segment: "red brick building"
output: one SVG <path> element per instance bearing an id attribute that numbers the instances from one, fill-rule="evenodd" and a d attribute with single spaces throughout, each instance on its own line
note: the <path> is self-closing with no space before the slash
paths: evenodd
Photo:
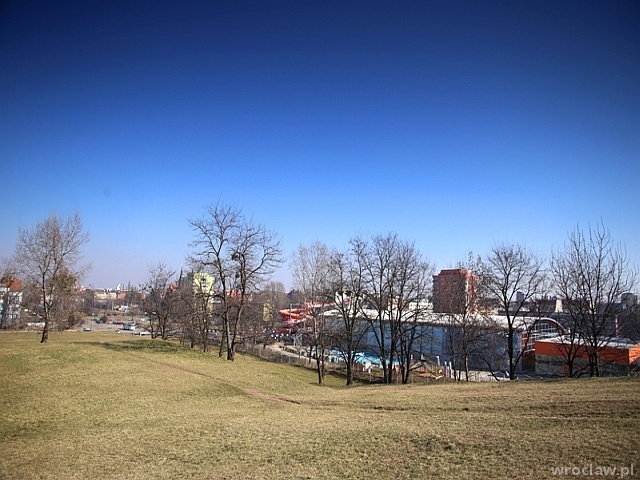
<path id="1" fill-rule="evenodd" d="M 476 302 L 477 277 L 468 270 L 460 268 L 458 269 L 449 269 L 441 270 L 439 274 L 433 276 L 433 293 L 432 300 L 434 313 L 452 313 L 456 314 L 469 313 L 475 313 Z"/>

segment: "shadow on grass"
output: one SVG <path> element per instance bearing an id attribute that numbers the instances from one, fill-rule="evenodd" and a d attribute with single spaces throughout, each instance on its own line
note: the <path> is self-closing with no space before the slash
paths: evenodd
<path id="1" fill-rule="evenodd" d="M 195 353 L 201 355 L 201 351 L 192 349 L 186 346 L 182 346 L 174 342 L 155 339 L 137 340 L 101 341 L 82 342 L 83 344 L 98 347 L 112 351 L 134 353 L 186 354 Z M 315 372 L 315 368 L 310 368 L 299 365 L 282 363 L 245 352 L 237 352 L 238 354 L 250 357 L 259 362 L 274 364 L 286 365 L 309 372 Z M 332 379 L 341 383 L 345 381 L 346 377 L 344 373 L 337 371 L 330 371 L 325 373 L 325 380 Z M 342 389 L 345 385 L 330 383 L 321 385 L 322 388 L 337 389 Z M 354 379 L 353 387 L 361 386 L 377 382 L 367 382 L 360 379 Z M 309 384 L 319 386 L 314 377 L 314 380 L 309 381 Z M 209 358 L 217 358 L 213 356 Z"/>
<path id="2" fill-rule="evenodd" d="M 191 350 L 187 348 L 174 343 L 161 340 L 146 340 L 144 341 L 123 341 L 109 342 L 105 341 L 87 342 L 85 344 L 96 346 L 110 350 L 125 352 L 136 352 L 159 353 L 177 353 Z"/>

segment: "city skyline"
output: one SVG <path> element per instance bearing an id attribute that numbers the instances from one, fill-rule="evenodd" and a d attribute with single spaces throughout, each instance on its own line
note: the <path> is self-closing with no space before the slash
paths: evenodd
<path id="1" fill-rule="evenodd" d="M 179 272 L 194 237 L 187 220 L 202 217 L 205 207 L 218 201 L 240 205 L 246 215 L 280 234 L 287 261 L 297 246 L 320 240 L 334 247 L 345 248 L 350 237 L 392 233 L 417 245 L 438 270 L 452 267 L 470 251 L 485 255 L 497 242 L 522 243 L 543 255 L 562 246 L 570 230 L 605 224 L 636 266 L 640 258 L 640 194 L 640 89 L 640 5 L 636 2 L 422 2 L 418 3 L 348 2 L 90 2 L 71 1 L 56 5 L 8 1 L 0 10 L 0 148 L 6 201 L 1 214 L 0 258 L 12 256 L 19 228 L 32 228 L 52 213 L 65 217 L 78 211 L 91 238 L 83 251 L 93 268 L 82 284 L 100 287 L 144 283 L 151 267 L 162 261 Z M 274 279 L 293 287 L 286 262 Z"/>

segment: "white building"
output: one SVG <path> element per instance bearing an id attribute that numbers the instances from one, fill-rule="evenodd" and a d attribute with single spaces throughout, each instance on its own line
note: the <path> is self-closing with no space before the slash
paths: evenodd
<path id="1" fill-rule="evenodd" d="M 22 299 L 22 291 L 14 291 L 7 287 L 2 286 L 0 289 L 0 314 L 2 317 L 4 328 L 9 328 L 19 323 Z"/>

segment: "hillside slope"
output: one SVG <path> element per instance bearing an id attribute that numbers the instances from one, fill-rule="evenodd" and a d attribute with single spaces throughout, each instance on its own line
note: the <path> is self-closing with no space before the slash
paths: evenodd
<path id="1" fill-rule="evenodd" d="M 72 333 L 53 334 L 48 345 L 41 345 L 34 334 L 0 333 L 0 479 L 178 479 L 182 478 L 243 479 L 300 479 L 557 478 L 557 467 L 569 474 L 574 468 L 631 468 L 640 476 L 640 439 L 640 381 L 633 379 L 596 379 L 476 384 L 343 387 L 343 379 L 329 377 L 327 386 L 316 386 L 314 372 L 240 355 L 234 363 L 159 341 L 112 334 Z"/>

